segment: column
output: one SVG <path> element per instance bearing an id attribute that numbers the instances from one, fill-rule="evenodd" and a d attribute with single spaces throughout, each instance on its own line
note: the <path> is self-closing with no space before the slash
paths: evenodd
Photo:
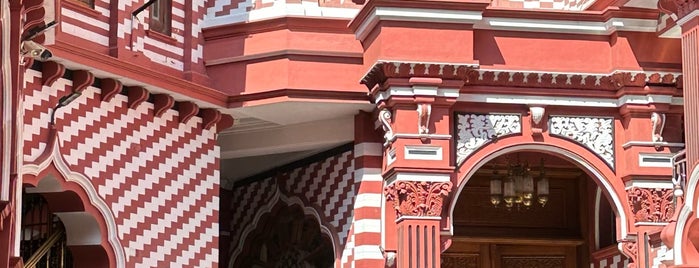
<path id="1" fill-rule="evenodd" d="M 397 215 L 397 236 L 398 242 L 396 259 L 398 268 L 408 267 L 423 268 L 433 268 L 440 267 L 440 255 L 441 251 L 440 244 L 440 227 L 443 203 L 451 190 L 452 185 L 447 174 L 440 176 L 436 174 L 431 174 L 432 180 L 440 177 L 448 181 L 416 181 L 399 179 L 385 188 L 387 200 L 391 201 Z"/>

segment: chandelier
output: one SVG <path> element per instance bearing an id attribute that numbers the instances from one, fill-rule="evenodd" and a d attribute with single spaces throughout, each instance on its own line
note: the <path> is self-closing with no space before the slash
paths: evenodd
<path id="1" fill-rule="evenodd" d="M 519 208 L 522 207 L 529 208 L 536 202 L 543 207 L 548 202 L 549 188 L 549 182 L 545 175 L 544 162 L 542 157 L 537 179 L 534 178 L 530 166 L 526 163 L 522 163 L 518 160 L 516 164 L 508 164 L 506 176 L 499 174 L 498 168 L 494 168 L 493 175 L 490 181 L 490 201 L 493 206 L 497 207 L 504 202 L 504 206 L 508 209 L 515 207 Z"/>

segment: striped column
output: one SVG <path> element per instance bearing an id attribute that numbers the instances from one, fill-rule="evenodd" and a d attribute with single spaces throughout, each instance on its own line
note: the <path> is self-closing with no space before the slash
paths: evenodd
<path id="1" fill-rule="evenodd" d="M 354 219 L 351 236 L 354 243 L 353 254 L 352 253 L 354 267 L 383 267 L 384 259 L 383 254 L 380 247 L 382 243 L 382 226 L 383 196 L 382 192 L 383 186 L 383 179 L 381 175 L 381 165 L 382 145 L 379 143 L 370 143 L 360 143 L 355 145 L 355 180 L 358 187 L 357 196 L 354 203 Z"/>

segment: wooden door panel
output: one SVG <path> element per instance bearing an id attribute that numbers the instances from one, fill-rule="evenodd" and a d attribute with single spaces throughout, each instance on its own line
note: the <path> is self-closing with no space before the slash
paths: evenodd
<path id="1" fill-rule="evenodd" d="M 441 255 L 441 267 L 444 268 L 573 268 L 577 267 L 577 251 L 575 245 L 559 245 L 553 246 L 537 244 L 531 244 L 527 245 L 521 244 L 500 244 L 484 242 L 476 243 L 455 242 L 449 249 L 449 250 Z"/>

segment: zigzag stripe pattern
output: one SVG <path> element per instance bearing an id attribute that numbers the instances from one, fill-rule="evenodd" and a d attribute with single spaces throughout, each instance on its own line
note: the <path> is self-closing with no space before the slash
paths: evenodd
<path id="1" fill-rule="evenodd" d="M 344 244 L 349 228 L 352 211 L 349 207 L 354 200 L 355 192 L 355 183 L 353 175 L 354 170 L 353 161 L 353 155 L 352 151 L 348 151 L 311 164 L 307 166 L 295 169 L 289 173 L 289 177 L 285 182 L 285 191 L 291 195 L 305 198 L 307 205 L 318 208 L 324 217 L 323 221 L 333 226 L 338 232 L 339 243 Z"/>
<path id="2" fill-rule="evenodd" d="M 242 238 L 242 231 L 251 224 L 254 216 L 264 205 L 269 204 L 277 188 L 276 180 L 270 177 L 262 180 L 256 181 L 241 187 L 234 188 L 231 202 L 232 214 L 230 225 L 231 235 L 232 249 L 235 249 Z"/>
<path id="3" fill-rule="evenodd" d="M 354 176 L 354 162 L 353 152 L 350 150 L 288 171 L 274 177 L 270 177 L 255 181 L 245 185 L 234 188 L 231 201 L 231 211 L 232 217 L 228 229 L 231 233 L 231 250 L 234 251 L 245 242 L 243 235 L 244 230 L 254 230 L 253 219 L 260 209 L 266 206 L 273 206 L 272 201 L 278 186 L 283 194 L 292 197 L 298 197 L 303 201 L 305 206 L 315 208 L 321 215 L 322 224 L 329 225 L 338 231 L 339 245 L 344 245 L 351 225 L 352 213 L 351 205 L 356 195 L 356 190 Z"/>
<path id="4" fill-rule="evenodd" d="M 101 102 L 99 88 L 88 87 L 78 99 L 56 112 L 56 129 L 61 153 L 73 172 L 81 173 L 88 177 L 102 199 L 109 204 L 117 225 L 117 232 L 127 256 L 127 267 L 215 267 L 218 261 L 219 158 L 220 153 L 213 131 L 202 129 L 202 118 L 194 117 L 186 123 L 179 123 L 177 110 L 169 110 L 160 117 L 154 117 L 153 105 L 145 102 L 134 109 L 128 109 L 128 97 L 119 94 L 109 102 Z M 25 80 L 28 87 L 35 90 L 26 90 L 24 107 L 25 121 L 25 160 L 29 162 L 38 161 L 46 145 L 51 108 L 57 103 L 58 98 L 71 90 L 71 80 L 59 79 L 52 88 L 41 87 L 41 73 L 29 70 Z"/>

